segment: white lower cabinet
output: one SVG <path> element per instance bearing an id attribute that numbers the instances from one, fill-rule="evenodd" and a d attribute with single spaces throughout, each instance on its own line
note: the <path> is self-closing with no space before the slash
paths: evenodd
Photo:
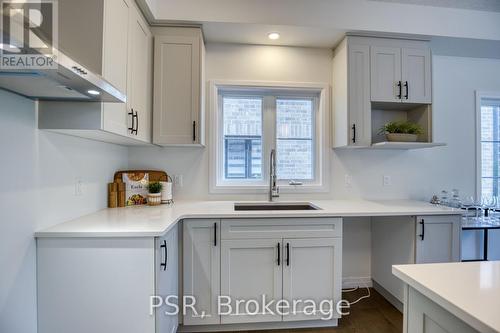
<path id="1" fill-rule="evenodd" d="M 407 316 L 405 333 L 476 333 L 477 331 L 458 318 L 411 287 L 407 287 L 406 306 L 405 312 Z"/>
<path id="2" fill-rule="evenodd" d="M 156 256 L 155 254 L 156 262 L 156 295 L 160 296 L 164 299 L 169 296 L 174 295 L 178 296 L 179 292 L 178 282 L 179 264 L 179 259 L 178 226 L 176 225 L 171 231 L 164 236 L 156 238 L 155 242 Z M 175 333 L 178 326 L 178 315 L 173 315 L 165 314 L 165 310 L 172 311 L 170 308 L 161 307 L 157 309 L 155 318 L 156 324 L 156 333 Z M 169 301 L 179 305 L 178 299 L 173 298 Z"/>
<path id="3" fill-rule="evenodd" d="M 220 317 L 217 310 L 217 302 L 220 291 L 220 220 L 216 219 L 192 219 L 184 221 L 183 252 L 183 295 L 194 298 L 196 302 L 195 306 L 196 312 L 188 308 L 183 320 L 184 325 L 195 325 L 220 324 Z"/>
<path id="4" fill-rule="evenodd" d="M 303 305 L 299 301 L 310 300 L 315 302 L 318 307 L 321 300 L 331 300 L 336 304 L 341 298 L 342 241 L 342 220 L 338 218 L 281 218 L 261 219 L 185 220 L 184 225 L 184 295 L 192 295 L 196 297 L 197 309 L 205 309 L 205 318 L 188 313 L 184 318 L 184 325 L 267 323 L 307 320 L 316 320 L 327 317 L 319 313 L 305 314 Z M 291 308 L 277 311 L 276 304 L 287 301 Z M 221 316 L 216 316 L 218 295 L 222 298 L 220 304 Z M 291 313 L 295 300 L 297 313 Z M 264 309 L 263 304 L 272 303 L 269 309 Z M 339 316 L 330 318 L 336 320 Z"/>
<path id="5" fill-rule="evenodd" d="M 107 333 L 111 332 L 130 333 L 166 333 L 175 332 L 177 328 L 177 316 L 167 316 L 160 312 L 168 309 L 161 307 L 150 313 L 150 297 L 154 295 L 165 296 L 178 294 L 177 278 L 178 268 L 177 230 L 174 228 L 162 238 L 37 238 L 37 295 L 38 333 L 61 333 L 65 332 L 80 333 Z"/>
<path id="6" fill-rule="evenodd" d="M 222 315 L 222 324 L 233 323 L 266 322 L 281 321 L 281 316 L 276 313 L 258 314 L 248 315 L 247 312 L 261 312 L 257 306 L 236 305 L 236 300 L 256 300 L 261 305 L 263 296 L 266 303 L 272 300 L 277 301 L 282 298 L 282 272 L 281 255 L 282 239 L 242 239 L 240 240 L 223 240 L 221 251 L 221 295 L 231 300 L 232 313 L 228 315 Z M 228 311 L 229 307 L 220 307 L 224 311 Z"/>
<path id="7" fill-rule="evenodd" d="M 385 217 L 373 217 L 371 225 L 372 239 L 372 257 L 371 264 L 372 278 L 375 283 L 375 288 L 381 287 L 385 290 L 377 289 L 400 309 L 404 298 L 404 284 L 392 274 L 392 265 L 449 262 L 460 262 L 460 247 L 461 219 L 460 215 L 443 215 L 441 216 L 413 216 Z"/>
<path id="8" fill-rule="evenodd" d="M 283 241 L 285 252 L 283 267 L 283 298 L 291 304 L 295 300 L 310 300 L 319 305 L 324 300 L 333 300 L 335 306 L 341 299 L 341 289 L 342 277 L 341 273 L 342 247 L 342 242 L 341 238 L 325 238 L 309 239 L 286 239 Z M 317 312 L 313 315 L 304 313 L 304 302 L 298 304 L 295 313 L 283 317 L 283 321 L 310 320 L 319 319 L 328 317 L 329 315 Z M 325 303 L 323 309 L 326 311 L 329 305 Z M 341 317 L 335 312 L 333 318 Z"/>
<path id="9" fill-rule="evenodd" d="M 416 244 L 415 263 L 429 263 L 456 262 L 460 261 L 460 244 L 461 222 L 459 216 L 420 216 L 416 218 L 417 223 L 416 232 Z"/>

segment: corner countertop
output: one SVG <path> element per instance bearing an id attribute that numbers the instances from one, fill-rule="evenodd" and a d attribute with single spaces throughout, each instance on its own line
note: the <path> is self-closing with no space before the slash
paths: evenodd
<path id="1" fill-rule="evenodd" d="M 462 211 L 418 201 L 403 200 L 370 201 L 366 200 L 315 200 L 310 202 L 322 209 L 305 211 L 234 211 L 234 201 L 176 201 L 173 205 L 147 206 L 106 209 L 35 232 L 35 237 L 152 237 L 161 236 L 173 227 L 180 220 L 190 218 L 213 218 L 284 217 L 347 217 L 380 216 L 438 215 L 459 215 Z"/>
<path id="2" fill-rule="evenodd" d="M 393 274 L 425 296 L 475 329 L 481 332 L 500 332 L 500 261 L 490 261 L 488 262 L 473 262 L 413 265 L 395 265 L 392 270 Z"/>

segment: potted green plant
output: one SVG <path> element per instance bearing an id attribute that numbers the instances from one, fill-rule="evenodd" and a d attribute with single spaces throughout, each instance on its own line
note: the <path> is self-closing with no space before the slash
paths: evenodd
<path id="1" fill-rule="evenodd" d="M 422 134 L 423 130 L 422 126 L 418 124 L 412 122 L 406 121 L 392 121 L 387 123 L 380 129 L 379 134 L 385 134 L 387 141 L 396 142 L 413 142 L 417 141 L 419 134 Z"/>
<path id="2" fill-rule="evenodd" d="M 161 183 L 156 181 L 152 182 L 148 182 L 150 183 L 147 185 L 148 193 L 148 205 L 154 206 L 156 205 L 160 205 L 161 203 L 161 192 L 163 187 Z"/>

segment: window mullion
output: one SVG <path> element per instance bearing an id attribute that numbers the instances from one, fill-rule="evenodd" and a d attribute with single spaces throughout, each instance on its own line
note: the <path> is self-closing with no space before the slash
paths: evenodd
<path id="1" fill-rule="evenodd" d="M 266 182 L 270 181 L 269 180 L 270 169 L 269 165 L 270 161 L 270 154 L 271 150 L 276 148 L 275 131 L 276 133 L 275 98 L 272 96 L 265 96 L 263 102 L 263 146 L 262 148 L 263 156 L 262 160 L 264 173 L 263 177 Z"/>

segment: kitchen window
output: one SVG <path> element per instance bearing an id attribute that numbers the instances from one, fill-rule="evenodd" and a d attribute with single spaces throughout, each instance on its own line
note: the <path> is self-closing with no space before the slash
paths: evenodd
<path id="1" fill-rule="evenodd" d="M 499 190 L 500 186 L 500 169 L 499 165 L 500 159 L 500 95 L 495 94 L 477 93 L 478 113 L 478 144 L 477 148 L 478 156 L 477 160 L 479 164 L 477 168 L 478 172 L 477 197 L 486 196 L 490 197 L 495 196 L 500 196 Z"/>
<path id="2" fill-rule="evenodd" d="M 233 193 L 266 192 L 269 180 L 269 156 L 272 149 L 276 149 L 278 184 L 282 191 L 312 192 L 325 190 L 325 165 L 329 156 L 323 151 L 327 146 L 325 113 L 323 109 L 326 89 L 322 86 L 314 88 L 225 85 L 213 87 L 213 98 L 217 101 L 213 105 L 212 117 L 213 133 L 212 140 L 214 148 L 211 160 L 211 192 Z"/>

